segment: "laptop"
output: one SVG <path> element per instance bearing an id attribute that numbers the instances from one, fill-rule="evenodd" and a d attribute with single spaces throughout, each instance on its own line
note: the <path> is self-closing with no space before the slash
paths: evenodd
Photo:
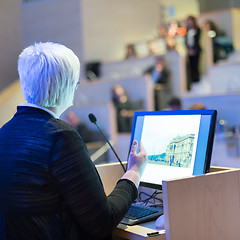
<path id="1" fill-rule="evenodd" d="M 141 178 L 140 182 L 140 186 L 156 189 L 162 189 L 162 181 L 178 178 L 201 175 L 209 172 L 214 135 L 216 118 L 217 114 L 216 110 L 178 110 L 176 111 L 163 111 L 141 112 L 136 112 L 133 121 L 130 147 L 134 139 L 142 143 L 147 152 L 147 165 Z M 129 219 L 125 216 L 121 223 L 132 225 L 151 219 L 151 215 L 146 218 L 148 219 Z M 155 214 L 155 218 L 164 212 L 162 208 L 159 213 Z M 130 212 L 135 211 L 130 208 Z"/>

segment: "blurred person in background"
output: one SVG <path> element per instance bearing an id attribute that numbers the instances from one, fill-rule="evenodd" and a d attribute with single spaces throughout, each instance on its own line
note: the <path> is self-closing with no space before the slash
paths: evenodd
<path id="1" fill-rule="evenodd" d="M 192 104 L 189 108 L 189 110 L 205 110 L 206 108 L 204 104 L 200 103 L 196 103 Z"/>
<path id="2" fill-rule="evenodd" d="M 158 50 L 155 42 L 153 41 L 149 41 L 151 42 L 148 42 L 149 55 L 152 56 L 156 56 L 158 54 Z"/>
<path id="3" fill-rule="evenodd" d="M 152 66 L 148 68 L 144 71 L 144 75 L 145 74 L 151 77 L 155 86 L 157 84 L 162 84 L 167 85 L 169 81 L 169 73 L 170 75 L 168 68 L 167 70 L 165 59 L 161 56 L 157 56 L 156 59 L 154 66 Z"/>
<path id="4" fill-rule="evenodd" d="M 117 84 L 113 86 L 112 91 L 112 100 L 114 104 L 116 110 L 117 120 L 118 132 L 131 132 L 132 125 L 132 121 L 134 114 L 133 105 L 132 107 L 132 102 L 129 100 L 125 90 L 121 85 Z"/>
<path id="5" fill-rule="evenodd" d="M 74 127 L 74 128 L 80 135 L 86 143 L 93 142 L 94 140 L 93 136 L 93 132 L 89 130 L 87 126 L 83 123 L 81 122 L 79 118 L 76 114 L 75 112 L 71 111 L 67 113 L 66 118 L 66 122 L 72 126 Z"/>
<path id="6" fill-rule="evenodd" d="M 137 57 L 136 51 L 134 45 L 132 44 L 130 44 L 126 46 L 126 50 L 125 59 L 132 59 Z"/>
<path id="7" fill-rule="evenodd" d="M 155 65 L 150 67 L 144 71 L 145 76 L 147 77 L 151 77 L 154 87 L 154 94 L 155 110 L 160 110 L 159 101 L 159 90 L 163 89 L 164 88 L 169 88 L 170 86 L 169 81 L 170 73 L 166 65 L 165 59 L 161 56 L 157 56 L 159 57 L 156 57 Z"/>
<path id="8" fill-rule="evenodd" d="M 161 38 L 165 39 L 167 35 L 168 29 L 166 25 L 165 24 L 161 24 L 158 28 L 158 37 Z"/>
<path id="9" fill-rule="evenodd" d="M 229 54 L 234 50 L 232 42 L 226 35 L 217 25 L 214 21 L 210 20 L 207 20 L 204 25 L 204 28 L 207 33 L 207 36 L 211 39 L 212 43 L 213 57 L 213 62 L 216 63 L 220 60 L 224 60 L 227 59 Z"/>
<path id="10" fill-rule="evenodd" d="M 201 30 L 197 23 L 197 21 L 195 17 L 191 16 L 189 16 L 186 21 L 186 24 L 187 32 L 185 36 L 185 42 L 187 50 L 188 61 L 189 67 L 188 65 L 189 74 L 188 85 L 188 89 L 192 89 L 191 88 L 192 83 L 196 83 L 199 82 L 200 78 L 199 67 L 199 62 L 201 50 L 200 43 Z"/>
<path id="11" fill-rule="evenodd" d="M 180 98 L 176 97 L 172 97 L 168 104 L 168 109 L 166 110 L 182 110 L 182 104 Z"/>

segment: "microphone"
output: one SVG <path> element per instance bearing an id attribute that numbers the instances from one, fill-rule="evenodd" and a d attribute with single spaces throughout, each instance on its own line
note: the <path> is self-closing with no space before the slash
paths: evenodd
<path id="1" fill-rule="evenodd" d="M 92 113 L 91 112 L 88 116 L 90 121 L 95 124 L 105 139 L 115 155 L 117 159 L 121 165 L 125 173 L 126 171 L 126 169 L 123 164 L 119 157 L 115 151 L 113 147 L 109 141 L 106 136 L 103 132 L 98 123 L 97 120 L 96 116 Z"/>

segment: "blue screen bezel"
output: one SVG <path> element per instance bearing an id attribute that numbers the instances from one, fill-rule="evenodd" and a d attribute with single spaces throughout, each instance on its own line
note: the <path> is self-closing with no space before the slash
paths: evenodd
<path id="1" fill-rule="evenodd" d="M 176 110 L 172 111 L 153 111 L 135 112 L 133 122 L 131 136 L 130 147 L 134 139 L 140 142 L 142 130 L 138 126 L 138 130 L 135 134 L 136 125 L 143 127 L 144 117 L 148 115 L 201 115 L 201 119 L 200 122 L 198 139 L 197 144 L 196 153 L 193 171 L 193 176 L 201 175 L 209 172 L 210 168 L 213 140 L 214 136 L 215 126 L 217 111 L 215 110 Z M 150 183 L 143 182 L 141 181 L 139 185 L 156 189 L 161 189 L 162 186 L 158 184 L 158 185 Z"/>

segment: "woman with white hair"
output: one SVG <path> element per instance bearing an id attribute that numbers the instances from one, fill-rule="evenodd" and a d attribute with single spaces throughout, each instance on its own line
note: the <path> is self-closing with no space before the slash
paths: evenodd
<path id="1" fill-rule="evenodd" d="M 77 132 L 67 123 L 59 119 L 62 112 L 72 104 L 75 90 L 79 83 L 80 62 L 72 51 L 63 45 L 48 42 L 35 44 L 23 50 L 19 57 L 18 64 L 18 69 L 23 95 L 27 102 L 18 106 L 17 111 L 13 118 L 0 129 L 0 240 L 23 240 L 48 240 L 111 239 L 111 232 L 124 216 L 137 194 L 137 189 L 141 175 L 146 164 L 146 153 L 141 143 L 139 153 L 135 152 L 139 144 L 134 140 L 131 150 L 127 171 L 119 181 L 111 194 L 106 196 L 99 176 L 87 152 L 84 142 Z"/>

